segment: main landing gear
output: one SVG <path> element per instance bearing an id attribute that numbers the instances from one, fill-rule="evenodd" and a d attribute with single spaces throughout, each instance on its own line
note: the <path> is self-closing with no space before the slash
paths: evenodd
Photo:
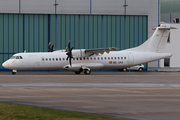
<path id="1" fill-rule="evenodd" d="M 11 70 L 13 76 L 14 75 L 17 73 L 17 70 Z"/>
<path id="2" fill-rule="evenodd" d="M 85 69 L 84 71 L 84 75 L 85 74 L 89 75 L 91 72 L 91 70 L 89 69 Z"/>
<path id="3" fill-rule="evenodd" d="M 85 72 L 83 73 L 87 75 L 91 74 L 91 70 L 89 69 L 83 69 L 85 70 L 75 71 L 75 74 L 79 74 L 83 71 Z"/>

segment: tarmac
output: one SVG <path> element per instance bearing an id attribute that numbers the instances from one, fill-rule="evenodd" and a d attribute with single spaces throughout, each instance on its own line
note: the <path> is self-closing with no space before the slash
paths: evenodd
<path id="1" fill-rule="evenodd" d="M 180 72 L 120 72 L 116 71 L 114 72 L 92 72 L 91 75 L 83 75 L 85 74 L 76 75 L 72 72 L 18 72 L 17 75 L 13 75 L 9 72 L 0 72 L 0 101 L 4 102 L 35 106 L 46 107 L 50 108 L 82 112 L 91 113 L 107 116 L 112 116 L 120 118 L 124 118 L 132 120 L 180 120 Z"/>

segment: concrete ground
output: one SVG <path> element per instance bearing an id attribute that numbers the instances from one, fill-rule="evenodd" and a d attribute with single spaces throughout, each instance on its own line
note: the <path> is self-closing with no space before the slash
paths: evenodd
<path id="1" fill-rule="evenodd" d="M 0 101 L 7 102 L 29 105 L 47 107 L 58 109 L 77 111 L 92 113 L 103 115 L 112 116 L 136 120 L 180 120 L 180 72 L 94 72 L 90 75 L 74 75 L 74 73 L 68 72 L 20 72 L 19 71 L 17 75 L 13 75 L 9 72 L 0 72 Z"/>

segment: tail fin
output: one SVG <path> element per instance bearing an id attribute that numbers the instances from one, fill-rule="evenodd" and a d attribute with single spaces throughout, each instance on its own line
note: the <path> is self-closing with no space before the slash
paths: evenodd
<path id="1" fill-rule="evenodd" d="M 162 51 L 164 48 L 166 44 L 170 31 L 170 29 L 177 29 L 173 27 L 169 27 L 171 26 L 168 24 L 161 24 L 161 26 L 156 28 L 156 29 L 153 35 L 146 41 L 141 45 L 137 47 L 130 49 L 129 50 L 133 51 L 137 51 L 152 52 L 162 52 Z"/>

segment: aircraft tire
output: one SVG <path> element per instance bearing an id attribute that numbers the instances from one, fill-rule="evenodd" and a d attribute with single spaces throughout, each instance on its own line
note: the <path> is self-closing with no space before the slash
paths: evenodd
<path id="1" fill-rule="evenodd" d="M 85 71 L 84 69 L 84 74 L 85 74 L 89 75 L 91 72 L 91 70 L 86 69 Z"/>
<path id="2" fill-rule="evenodd" d="M 139 68 L 138 71 L 141 72 L 143 71 L 143 68 Z"/>
<path id="3" fill-rule="evenodd" d="M 127 68 L 123 68 L 123 72 L 126 72 L 127 70 Z"/>
<path id="4" fill-rule="evenodd" d="M 16 73 L 17 72 L 12 72 L 12 75 L 15 75 Z"/>

